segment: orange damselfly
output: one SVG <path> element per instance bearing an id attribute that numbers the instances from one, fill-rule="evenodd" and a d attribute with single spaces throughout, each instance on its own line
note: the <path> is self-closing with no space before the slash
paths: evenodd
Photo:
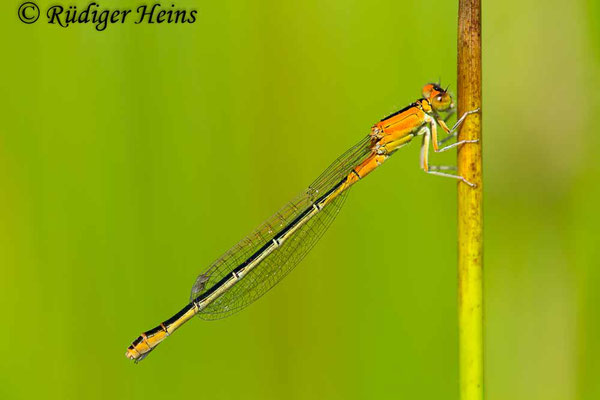
<path id="1" fill-rule="evenodd" d="M 466 143 L 475 143 L 477 140 L 464 140 L 442 147 L 444 140 L 438 141 L 437 128 L 438 124 L 448 135 L 445 140 L 456 136 L 457 129 L 467 116 L 479 110 L 470 111 L 461 116 L 452 128 L 448 128 L 441 115 L 450 115 L 455 111 L 451 95 L 437 84 L 426 84 L 423 89 L 423 97 L 401 110 L 381 120 L 372 127 L 371 133 L 362 139 L 331 164 L 304 192 L 277 212 L 252 233 L 229 250 L 197 278 L 192 290 L 189 303 L 175 315 L 154 328 L 141 334 L 127 349 L 126 356 L 137 362 L 143 359 L 167 337 L 196 314 L 205 319 L 217 319 L 233 314 L 256 300 L 274 286 L 298 264 L 327 229 L 343 205 L 349 188 L 385 162 L 392 154 L 418 136 L 422 136 L 420 164 L 422 169 L 428 173 L 457 179 L 470 186 L 475 186 L 461 176 L 443 171 L 453 169 L 445 166 L 433 166 L 429 164 L 429 149 L 431 144 L 435 152 L 442 152 Z"/>

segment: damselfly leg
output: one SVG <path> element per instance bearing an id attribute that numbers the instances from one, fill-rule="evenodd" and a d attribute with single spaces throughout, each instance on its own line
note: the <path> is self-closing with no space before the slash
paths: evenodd
<path id="1" fill-rule="evenodd" d="M 444 147 L 439 147 L 444 140 L 438 142 L 437 133 L 437 125 L 439 124 L 446 132 L 451 135 L 444 139 L 455 137 L 457 129 L 464 121 L 468 115 L 478 112 L 479 108 L 463 114 L 450 130 L 442 119 L 430 117 L 427 124 L 419 131 L 419 135 L 423 135 L 423 141 L 421 149 L 421 159 L 420 157 L 421 168 L 427 173 L 434 175 L 456 179 L 460 180 L 471 187 L 477 186 L 460 175 L 440 171 L 456 171 L 456 166 L 438 165 L 429 165 L 429 147 L 430 141 L 433 141 L 433 148 L 436 153 L 444 152 L 464 144 L 473 143 L 477 143 L 479 140 L 462 140 Z"/>
<path id="2" fill-rule="evenodd" d="M 457 136 L 457 129 L 464 121 L 469 115 L 479 112 L 479 108 L 473 110 L 465 112 L 457 121 L 452 128 L 448 128 L 445 123 L 452 114 L 448 115 L 445 119 L 437 121 L 444 130 L 449 135 L 438 142 L 438 146 L 439 146 L 451 139 Z"/>

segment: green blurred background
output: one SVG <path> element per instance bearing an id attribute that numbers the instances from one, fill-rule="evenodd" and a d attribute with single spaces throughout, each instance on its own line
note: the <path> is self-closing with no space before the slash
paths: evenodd
<path id="1" fill-rule="evenodd" d="M 457 399 L 456 252 L 456 183 L 420 172 L 416 143 L 402 150 L 383 167 L 354 189 L 337 221 L 298 268 L 265 297 L 235 316 L 214 322 L 192 321 L 138 366 L 123 357 L 129 342 L 182 307 L 197 274 L 312 181 L 336 157 L 366 133 L 374 122 L 419 97 L 422 84 L 438 79 L 456 89 L 456 1 L 222 1 L 178 0 L 176 6 L 199 9 L 198 21 L 191 25 L 116 25 L 98 33 L 91 24 L 61 28 L 42 21 L 27 26 L 17 19 L 18 1 L 2 1 L 0 85 L 0 399 L 126 399 L 183 398 L 216 399 Z M 488 399 L 600 399 L 599 178 L 597 117 L 600 106 L 600 7 L 596 1 L 512 1 L 484 3 L 484 74 L 486 389 Z M 131 8 L 152 0 L 101 0 L 102 7 Z M 454 154 L 437 155 L 437 162 L 452 162 Z M 88 5 L 82 0 L 64 1 L 63 5 Z M 38 0 L 43 10 L 57 2 Z"/>

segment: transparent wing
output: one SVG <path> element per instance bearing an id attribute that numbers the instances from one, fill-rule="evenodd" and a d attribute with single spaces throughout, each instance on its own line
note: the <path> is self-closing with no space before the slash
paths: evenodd
<path id="1" fill-rule="evenodd" d="M 198 314 L 200 318 L 209 320 L 222 318 L 235 313 L 259 298 L 271 289 L 282 279 L 303 259 L 324 233 L 333 221 L 344 203 L 347 194 L 347 190 L 325 207 L 316 215 L 297 230 L 294 234 L 235 285 L 214 301 Z"/>
<path id="2" fill-rule="evenodd" d="M 368 135 L 337 159 L 310 185 L 308 189 L 273 215 L 251 234 L 238 243 L 217 260 L 202 274 L 198 276 L 191 292 L 190 300 L 194 299 L 218 282 L 246 260 L 266 243 L 272 241 L 276 235 L 315 201 L 351 172 L 354 167 L 365 159 L 371 152 L 371 139 Z M 199 314 L 203 319 L 215 319 L 229 315 L 254 301 L 276 284 L 304 257 L 329 226 L 339 211 L 345 199 L 346 193 L 342 194 L 330 203 L 308 222 L 296 231 L 294 235 L 232 288 Z"/>
<path id="3" fill-rule="evenodd" d="M 343 178 L 346 176 L 371 153 L 372 143 L 372 139 L 370 135 L 367 135 L 356 144 L 339 157 L 308 187 L 313 190 L 318 194 L 326 192 Z"/>
<path id="4" fill-rule="evenodd" d="M 253 232 L 230 249 L 220 258 L 213 263 L 204 273 L 198 276 L 191 292 L 190 300 L 195 299 L 209 288 L 220 281 L 224 277 L 229 274 L 258 250 L 266 243 L 272 241 L 275 236 L 290 222 L 294 220 L 300 213 L 313 203 L 316 198 L 309 190 L 286 205 L 262 224 Z"/>

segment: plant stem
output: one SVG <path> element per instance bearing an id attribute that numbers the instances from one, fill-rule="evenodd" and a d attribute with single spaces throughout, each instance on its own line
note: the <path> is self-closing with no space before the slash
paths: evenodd
<path id="1" fill-rule="evenodd" d="M 483 400 L 483 241 L 482 232 L 483 224 L 482 199 L 481 112 L 468 116 L 459 133 L 459 140 L 470 139 L 479 139 L 479 143 L 463 145 L 458 152 L 458 173 L 477 185 L 474 189 L 463 183 L 458 184 L 458 314 L 459 336 L 459 382 L 461 400 Z M 481 107 L 481 7 L 480 0 L 459 0 L 458 55 L 458 115 Z"/>

